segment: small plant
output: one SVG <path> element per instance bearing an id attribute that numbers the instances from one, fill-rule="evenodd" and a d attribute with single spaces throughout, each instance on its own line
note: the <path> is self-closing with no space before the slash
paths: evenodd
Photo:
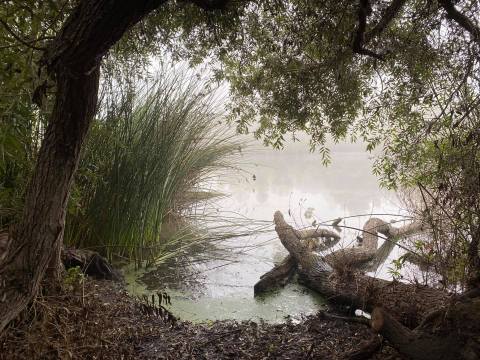
<path id="1" fill-rule="evenodd" d="M 392 261 L 392 266 L 388 267 L 388 272 L 392 277 L 394 281 L 397 281 L 402 278 L 401 271 L 407 258 L 404 256 L 399 257 L 399 258 Z"/>
<path id="2" fill-rule="evenodd" d="M 85 277 L 80 267 L 76 266 L 68 269 L 66 275 L 64 279 L 64 285 L 66 289 L 68 291 L 76 293 L 81 288 L 83 288 Z"/>

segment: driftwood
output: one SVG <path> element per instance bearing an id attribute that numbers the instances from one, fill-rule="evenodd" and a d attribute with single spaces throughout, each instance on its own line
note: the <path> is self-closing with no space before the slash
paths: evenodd
<path id="1" fill-rule="evenodd" d="M 417 223 L 397 228 L 379 219 L 371 219 L 364 228 L 363 244 L 360 248 L 338 250 L 326 256 L 312 250 L 304 240 L 299 232 L 286 223 L 283 216 L 279 211 L 274 214 L 275 229 L 280 240 L 295 262 L 300 282 L 323 295 L 330 303 L 345 305 L 352 309 L 360 309 L 372 313 L 371 326 L 402 353 L 410 358 L 419 360 L 430 359 L 480 359 L 480 291 L 475 291 L 464 296 L 455 298 L 442 291 L 428 287 L 376 279 L 365 275 L 361 268 L 374 266 L 382 257 L 388 256 L 388 246 L 392 246 L 400 238 L 422 230 L 422 225 Z M 382 233 L 391 244 L 378 248 L 378 232 Z"/>
<path id="2" fill-rule="evenodd" d="M 289 254 L 281 263 L 277 265 L 271 270 L 265 274 L 261 276 L 260 280 L 254 285 L 254 297 L 261 294 L 276 287 L 282 287 L 286 285 L 296 271 L 297 263 L 295 259 Z"/>
<path id="3" fill-rule="evenodd" d="M 352 265 L 364 263 L 366 259 L 370 259 L 376 254 L 373 247 L 378 241 L 372 237 L 364 240 L 365 248 L 347 249 L 342 249 L 325 256 L 309 250 L 303 241 L 299 241 L 299 233 L 284 221 L 283 214 L 276 212 L 274 218 L 275 228 L 281 242 L 297 262 L 300 281 L 310 288 L 320 293 L 333 303 L 344 305 L 370 312 L 376 306 L 385 306 L 400 321 L 409 326 L 414 326 L 418 324 L 424 314 L 434 308 L 442 306 L 448 298 L 446 294 L 431 288 L 392 282 L 367 276 L 360 272 Z M 386 227 L 380 230 L 396 235 L 411 233 L 413 227 L 393 231 L 391 224 L 382 224 Z"/>
<path id="4" fill-rule="evenodd" d="M 362 241 L 357 247 L 337 250 L 324 256 L 324 262 L 333 268 L 345 270 L 346 269 L 356 269 L 366 271 L 375 271 L 387 258 L 395 246 L 397 241 L 401 238 L 417 233 L 424 230 L 423 224 L 417 222 L 398 228 L 389 223 L 377 218 L 371 218 L 364 224 L 363 231 Z M 273 289 L 277 287 L 282 287 L 290 280 L 297 270 L 297 261 L 289 254 L 285 259 L 268 272 L 261 277 L 259 282 L 254 287 L 254 295 L 256 296 Z M 294 230 L 295 236 L 306 246 L 309 252 L 322 252 L 332 247 L 339 242 L 340 237 L 336 232 L 325 229 L 302 230 Z M 378 233 L 382 234 L 386 240 L 378 249 Z"/>

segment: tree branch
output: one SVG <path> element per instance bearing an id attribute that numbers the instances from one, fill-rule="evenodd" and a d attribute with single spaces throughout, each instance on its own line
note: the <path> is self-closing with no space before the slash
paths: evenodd
<path id="1" fill-rule="evenodd" d="M 362 55 L 366 55 L 383 61 L 383 56 L 376 53 L 364 47 L 365 39 L 365 34 L 367 21 L 367 17 L 371 14 L 372 10 L 369 0 L 360 0 L 358 11 L 358 25 L 352 47 L 354 52 Z"/>
<path id="2" fill-rule="evenodd" d="M 471 34 L 473 38 L 476 42 L 480 43 L 480 28 L 471 20 L 465 15 L 456 9 L 454 3 L 450 0 L 439 0 L 439 3 L 446 12 L 447 13 L 447 17 L 453 20 L 460 26 L 465 30 Z"/>
<path id="3" fill-rule="evenodd" d="M 373 29 L 366 33 L 365 38 L 365 43 L 367 43 L 375 37 L 381 34 L 387 27 L 390 23 L 396 16 L 401 9 L 403 7 L 407 0 L 393 0 L 390 4 L 385 10 L 381 18 L 377 24 Z"/>

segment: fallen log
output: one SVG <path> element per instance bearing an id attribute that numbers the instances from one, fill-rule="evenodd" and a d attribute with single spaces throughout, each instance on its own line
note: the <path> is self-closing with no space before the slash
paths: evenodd
<path id="1" fill-rule="evenodd" d="M 412 330 L 404 326 L 382 308 L 375 308 L 372 314 L 372 328 L 386 338 L 398 351 L 414 360 L 427 360 L 431 359 L 450 360 L 465 359 L 469 360 L 480 359 L 480 297 L 473 300 L 452 302 L 448 307 L 438 310 L 418 327 Z"/>
<path id="2" fill-rule="evenodd" d="M 292 256 L 288 255 L 287 257 L 282 260 L 282 262 L 275 266 L 273 269 L 261 276 L 260 280 L 254 285 L 254 296 L 257 296 L 271 290 L 276 288 L 285 286 L 294 274 L 295 274 L 296 270 L 297 263 Z"/>
<path id="3" fill-rule="evenodd" d="M 388 281 L 374 278 L 364 275 L 354 267 L 345 266 L 337 259 L 346 259 L 346 253 L 343 249 L 325 257 L 309 250 L 299 238 L 298 232 L 285 222 L 283 215 L 277 211 L 274 216 L 275 228 L 280 240 L 284 246 L 298 263 L 299 280 L 308 287 L 324 295 L 327 300 L 335 304 L 348 306 L 354 310 L 359 309 L 370 312 L 377 306 L 384 306 L 396 319 L 409 326 L 417 326 L 424 314 L 434 309 L 444 305 L 449 296 L 441 291 L 427 287 Z M 355 254 L 368 254 L 372 252 L 363 249 Z M 367 249 L 372 246 L 367 244 Z"/>
<path id="4" fill-rule="evenodd" d="M 461 359 L 480 359 L 480 292 L 476 291 L 466 296 L 454 298 L 442 291 L 428 287 L 383 280 L 370 277 L 365 275 L 355 267 L 340 267 L 340 260 L 335 263 L 327 261 L 328 257 L 309 250 L 300 237 L 298 232 L 285 222 L 282 214 L 277 211 L 274 216 L 275 229 L 282 243 L 297 263 L 299 278 L 305 285 L 323 295 L 330 303 L 346 305 L 353 309 L 360 309 L 372 313 L 372 328 L 378 332 L 403 354 L 415 360 L 438 359 L 446 360 Z M 377 222 L 376 227 L 389 237 L 397 238 L 406 234 L 410 234 L 420 228 L 418 224 L 412 224 L 405 227 L 395 229 L 389 224 Z M 375 241 L 373 237 L 367 240 L 364 253 L 372 252 Z M 348 252 L 334 252 L 336 260 L 346 257 Z M 358 356 L 363 354 L 352 354 Z"/>
<path id="5" fill-rule="evenodd" d="M 111 266 L 111 265 L 106 259 L 96 252 L 91 250 L 68 248 L 63 248 L 61 256 L 62 261 L 66 269 L 74 267 L 79 267 L 84 274 L 99 279 L 104 279 L 118 281 L 122 280 L 121 274 Z"/>
<path id="6" fill-rule="evenodd" d="M 283 260 L 268 272 L 261 276 L 259 281 L 254 286 L 254 296 L 258 296 L 267 292 L 286 285 L 296 272 L 297 268 L 297 262 L 291 255 L 287 255 Z M 340 237 L 337 233 L 327 229 L 316 228 L 296 232 L 300 240 L 304 242 L 309 251 L 324 251 L 338 243 Z"/>
<path id="7" fill-rule="evenodd" d="M 425 230 L 424 225 L 418 221 L 398 228 L 389 223 L 377 218 L 371 218 L 364 224 L 363 231 L 362 242 L 356 247 L 352 248 L 340 249 L 332 253 L 324 255 L 324 261 L 338 272 L 353 269 L 369 272 L 373 272 L 382 264 L 383 264 L 399 240 L 408 236 Z M 263 275 L 254 287 L 254 297 L 278 287 L 284 287 L 297 271 L 296 263 L 289 254 L 280 264 L 275 266 L 272 270 Z M 309 251 L 320 252 L 324 252 L 338 243 L 340 236 L 335 232 L 325 229 L 318 228 L 309 230 L 295 230 L 295 233 L 299 240 L 304 241 Z M 382 234 L 385 241 L 377 250 L 378 242 L 378 234 Z"/>
<path id="8" fill-rule="evenodd" d="M 418 325 L 424 314 L 444 305 L 448 299 L 448 295 L 441 291 L 427 287 L 388 281 L 367 276 L 354 267 L 345 266 L 337 259 L 347 259 L 345 250 L 339 250 L 325 257 L 308 249 L 303 242 L 299 240 L 296 230 L 286 223 L 281 213 L 277 211 L 274 216 L 275 228 L 279 238 L 283 245 L 298 263 L 299 280 L 308 287 L 324 295 L 327 300 L 335 304 L 350 306 L 353 310 L 358 309 L 369 312 L 378 306 L 382 306 L 386 309 L 398 320 L 410 327 Z M 360 250 L 355 254 L 370 254 L 376 240 L 372 238 L 367 240 L 366 246 L 367 250 Z M 392 231 L 390 223 L 384 230 Z M 412 231 L 412 227 L 408 227 L 408 232 Z M 399 229 L 396 234 L 403 233 Z"/>

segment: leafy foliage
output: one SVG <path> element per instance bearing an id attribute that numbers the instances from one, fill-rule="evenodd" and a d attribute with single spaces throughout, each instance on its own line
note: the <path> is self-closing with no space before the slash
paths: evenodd
<path id="1" fill-rule="evenodd" d="M 216 81 L 227 80 L 231 91 L 230 117 L 240 132 L 252 131 L 267 144 L 281 148 L 287 133 L 305 132 L 310 135 L 312 148 L 318 148 L 328 163 L 327 139 L 360 138 L 366 142 L 368 150 L 381 149 L 373 169 L 387 188 L 421 186 L 430 193 L 426 207 L 436 214 L 434 221 L 424 218 L 433 228 L 437 243 L 442 245 L 434 250 L 438 264 L 444 264 L 442 273 L 454 283 L 463 282 L 466 277 L 480 278 L 480 244 L 478 189 L 480 173 L 477 138 L 479 121 L 478 109 L 480 93 L 480 32 L 478 24 L 479 2 L 470 0 L 454 2 L 392 1 L 332 1 L 314 2 L 302 0 L 276 1 L 237 2 L 222 13 L 198 15 L 193 7 L 180 2 L 172 3 L 159 13 L 159 23 L 169 24 L 162 31 L 165 41 L 179 58 L 189 58 L 194 64 L 206 59 L 215 70 Z M 458 273 L 463 267 L 463 278 L 448 275 Z M 401 4 L 392 12 L 393 4 Z"/>
<path id="2" fill-rule="evenodd" d="M 358 26 L 358 4 L 354 2 L 289 0 L 291 1 L 253 1 L 233 4 L 225 12 L 212 14 L 199 13 L 195 7 L 181 2 L 171 2 L 159 11 L 157 23 L 165 25 L 159 29 L 163 35 L 163 40 L 179 58 L 188 58 L 195 64 L 205 59 L 215 68 L 216 80 L 227 80 L 231 91 L 231 119 L 236 122 L 240 132 L 252 130 L 268 144 L 281 148 L 287 133 L 306 132 L 311 136 L 313 146 L 325 151 L 323 146 L 329 135 L 338 140 L 350 134 L 354 137 L 360 136 L 366 140 L 371 150 L 389 138 L 390 132 L 396 128 L 403 138 L 408 138 L 432 120 L 425 116 L 433 108 L 444 106 L 452 91 L 464 77 L 473 78 L 473 69 L 478 68 L 478 43 L 472 40 L 470 34 L 447 18 L 439 3 L 418 1 L 409 2 L 401 7 L 384 29 L 372 35 L 369 44 L 383 60 L 358 54 L 352 45 Z M 388 9 L 389 1 L 372 2 L 372 12 L 367 29 L 374 31 Z M 479 11 L 477 2 L 464 1 L 459 6 L 463 12 L 472 18 Z M 392 187 L 395 182 L 387 168 L 387 183 Z"/>

